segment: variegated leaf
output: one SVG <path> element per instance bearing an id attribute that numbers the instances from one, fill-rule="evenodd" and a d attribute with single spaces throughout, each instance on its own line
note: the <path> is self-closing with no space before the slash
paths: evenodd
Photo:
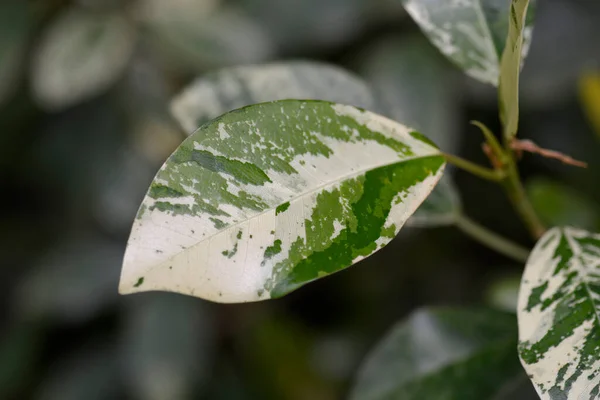
<path id="1" fill-rule="evenodd" d="M 498 86 L 501 60 L 507 37 L 510 9 L 509 0 L 402 0 L 406 9 L 428 37 L 439 49 L 443 53 L 466 72 L 470 76 L 483 82 Z M 523 48 L 518 47 L 524 56 L 528 51 L 534 20 L 530 18 L 524 31 L 525 41 Z"/>
<path id="2" fill-rule="evenodd" d="M 529 259 L 522 279 L 518 307 L 519 335 L 519 353 L 524 367 L 542 399 L 596 399 L 600 397 L 600 235 L 572 228 L 554 228 L 540 239 Z"/>
<path id="3" fill-rule="evenodd" d="M 357 77 L 336 66 L 315 62 L 292 61 L 291 62 L 235 67 L 224 69 L 196 80 L 171 102 L 171 113 L 187 133 L 191 133 L 204 123 L 225 113 L 244 106 L 270 101 L 289 99 L 308 99 L 323 100 L 347 104 L 376 111 L 375 101 L 369 87 Z"/>
<path id="4" fill-rule="evenodd" d="M 497 400 L 524 376 L 514 349 L 517 343 L 516 321 L 514 315 L 502 312 L 483 309 L 432 308 L 420 310 L 396 325 L 382 341 L 367 357 L 365 364 L 360 370 L 350 398 L 357 400 Z"/>
<path id="5" fill-rule="evenodd" d="M 57 110 L 68 107 L 98 94 L 109 87 L 117 79 L 127 66 L 135 44 L 135 31 L 123 16 L 116 14 L 96 14 L 73 7 L 57 18 L 43 37 L 34 57 L 32 82 L 34 94 L 39 104 L 48 110 Z"/>
<path id="6" fill-rule="evenodd" d="M 286 100 L 250 106 L 226 114 L 205 125 L 186 140 L 161 168 L 145 198 L 133 226 L 122 270 L 120 292 L 127 293 L 154 290 L 174 291 L 220 302 L 256 301 L 281 296 L 309 282 L 345 268 L 368 256 L 389 242 L 432 189 L 442 174 L 444 159 L 427 138 L 391 120 L 353 107 L 320 101 Z"/>
<path id="7" fill-rule="evenodd" d="M 531 32 L 527 32 L 527 26 L 526 21 L 528 8 L 531 0 L 512 0 L 510 6 L 510 13 L 508 35 L 506 41 L 506 45 L 501 60 L 501 64 L 499 86 L 499 96 L 500 118 L 504 127 L 504 136 L 509 139 L 516 136 L 518 128 L 519 112 L 519 79 L 522 62 L 523 52 L 523 47 L 529 47 L 524 42 L 525 38 L 531 36 Z"/>

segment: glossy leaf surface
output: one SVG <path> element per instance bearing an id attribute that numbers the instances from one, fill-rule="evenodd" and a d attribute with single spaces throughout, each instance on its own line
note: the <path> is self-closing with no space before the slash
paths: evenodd
<path id="1" fill-rule="evenodd" d="M 180 146 L 159 171 L 144 200 L 133 226 L 123 266 L 120 289 L 122 293 L 156 290 L 174 291 L 220 302 L 256 301 L 284 295 L 307 283 L 345 268 L 368 256 L 389 242 L 434 187 L 441 175 L 445 162 L 437 149 L 424 136 L 386 118 L 348 106 L 328 102 L 288 100 L 254 105 L 228 113 L 203 126 Z"/>

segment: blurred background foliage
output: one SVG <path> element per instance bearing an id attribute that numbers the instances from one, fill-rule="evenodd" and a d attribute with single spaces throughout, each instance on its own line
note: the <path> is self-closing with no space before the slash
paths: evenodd
<path id="1" fill-rule="evenodd" d="M 120 266 L 131 223 L 149 182 L 163 161 L 186 136 L 169 114 L 169 100 L 194 79 L 222 67 L 283 60 L 317 60 L 342 66 L 365 78 L 394 108 L 387 115 L 420 129 L 447 151 L 484 163 L 479 132 L 467 122 L 477 118 L 497 130 L 496 91 L 465 77 L 436 51 L 403 11 L 399 0 L 0 0 L 0 232 L 0 399 L 140 399 L 335 399 L 347 396 L 361 360 L 391 326 L 416 308 L 426 305 L 486 304 L 501 309 L 513 309 L 521 266 L 478 245 L 451 227 L 432 229 L 406 228 L 390 246 L 351 269 L 308 286 L 280 300 L 255 304 L 220 305 L 168 293 L 147 293 L 126 297 L 116 295 Z M 521 136 L 589 162 L 589 169 L 577 169 L 535 156 L 524 156 L 521 168 L 531 196 L 543 219 L 550 224 L 571 224 L 591 229 L 600 229 L 600 83 L 600 52 L 596 41 L 600 34 L 600 4 L 595 0 L 541 0 L 539 5 L 533 43 L 523 74 Z M 532 245 L 499 188 L 455 170 L 466 214 L 524 245 Z M 521 398 L 534 398 L 526 386 Z"/>

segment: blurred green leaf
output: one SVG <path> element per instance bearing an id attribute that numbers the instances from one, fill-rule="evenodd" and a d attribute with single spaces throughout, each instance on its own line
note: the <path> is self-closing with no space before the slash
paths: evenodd
<path id="1" fill-rule="evenodd" d="M 93 234 L 79 232 L 76 237 L 67 237 L 47 254 L 42 257 L 38 265 L 28 272 L 16 290 L 16 306 L 19 314 L 37 318 L 54 318 L 71 322 L 80 322 L 88 319 L 103 311 L 104 307 L 114 302 L 117 298 L 117 290 L 120 264 L 122 257 L 122 249 L 113 243 Z"/>
<path id="2" fill-rule="evenodd" d="M 440 179 L 438 184 L 413 215 L 407 222 L 408 226 L 421 227 L 432 227 L 448 225 L 452 225 L 462 210 L 461 200 L 459 196 L 458 191 L 450 177 L 447 174 Z"/>
<path id="3" fill-rule="evenodd" d="M 358 374 L 358 379 L 351 393 L 351 398 L 358 400 L 393 399 L 414 400 L 471 400 L 492 399 L 504 390 L 522 371 L 516 353 L 517 335 L 516 318 L 512 315 L 490 310 L 433 308 L 417 311 L 406 320 L 397 324 L 367 357 L 366 362 Z"/>
<path id="4" fill-rule="evenodd" d="M 448 63 L 423 37 L 413 35 L 405 38 L 392 36 L 376 42 L 361 54 L 358 61 L 358 70 L 372 86 L 378 101 L 382 104 L 382 114 L 413 128 L 428 136 L 445 152 L 456 152 L 460 144 L 459 120 L 461 104 L 461 95 L 455 82 L 456 75 Z"/>
<path id="5" fill-rule="evenodd" d="M 18 0 L 4 0 L 0 5 L 0 106 L 12 94 L 22 72 L 22 63 L 24 59 L 29 31 L 30 23 L 26 2 Z"/>
<path id="6" fill-rule="evenodd" d="M 319 62 L 293 61 L 289 62 L 250 66 L 235 67 L 221 70 L 198 79 L 172 100 L 171 107 L 172 114 L 186 132 L 191 133 L 206 122 L 234 109 L 253 104 L 284 99 L 310 99 L 323 100 L 356 106 L 373 111 L 377 108 L 370 88 L 359 78 L 339 67 Z"/>
<path id="7" fill-rule="evenodd" d="M 531 39 L 532 19 L 527 20 L 527 13 L 530 2 L 529 0 L 511 0 L 508 36 L 506 40 L 507 44 L 502 55 L 499 84 L 499 98 L 500 118 L 504 126 L 504 136 L 509 140 L 517 134 L 519 118 L 519 89 L 520 73 L 523 61 L 523 48 L 527 49 L 530 45 L 524 42 Z"/>
<path id="8" fill-rule="evenodd" d="M 150 44 L 168 66 L 174 67 L 179 72 L 185 71 L 196 72 L 208 69 L 240 64 L 260 62 L 271 57 L 273 53 L 273 46 L 271 38 L 265 31 L 263 27 L 237 10 L 228 8 L 208 8 L 201 2 L 188 2 L 178 2 L 175 6 L 167 7 L 164 13 L 149 12 L 141 14 L 142 22 L 148 28 Z"/>
<path id="9" fill-rule="evenodd" d="M 547 226 L 572 226 L 592 230 L 596 229 L 600 224 L 600 206 L 566 185 L 544 178 L 535 178 L 526 182 L 526 191 L 538 215 Z"/>
<path id="10" fill-rule="evenodd" d="M 511 275 L 504 275 L 500 277 L 496 277 L 491 283 L 486 290 L 485 295 L 488 304 L 491 306 L 504 311 L 515 313 L 517 309 L 518 295 L 521 278 L 521 274 L 513 274 Z"/>
<path id="11" fill-rule="evenodd" d="M 275 40 L 279 50 L 284 53 L 296 53 L 317 48 L 326 48 L 341 45 L 356 37 L 366 25 L 368 12 L 373 10 L 373 0 L 241 0 L 241 5 L 246 12 L 268 31 L 269 36 Z"/>
<path id="12" fill-rule="evenodd" d="M 123 349 L 121 353 L 124 359 L 126 383 L 136 398 L 147 400 L 180 399 L 198 398 L 192 393 L 198 393 L 200 388 L 207 383 L 210 377 L 210 369 L 215 351 L 216 339 L 213 329 L 213 321 L 208 309 L 208 305 L 200 300 L 171 293 L 153 293 L 134 298 L 126 314 Z"/>
<path id="13" fill-rule="evenodd" d="M 40 385 L 36 399 L 41 400 L 112 400 L 121 398 L 120 378 L 118 365 L 117 354 L 114 347 L 103 345 L 97 345 L 92 347 L 81 350 L 76 354 L 53 365 L 45 381 Z"/>
<path id="14" fill-rule="evenodd" d="M 18 398 L 18 394 L 26 386 L 31 383 L 33 372 L 39 364 L 41 341 L 43 333 L 37 325 L 26 323 L 15 323 L 5 329 L 0 337 L 0 398 L 5 399 Z"/>
<path id="15" fill-rule="evenodd" d="M 507 37 L 510 11 L 510 4 L 508 0 L 480 0 L 466 1 L 428 0 L 402 0 L 406 10 L 438 49 L 473 78 L 495 86 L 499 85 L 500 64 Z M 528 18 L 522 53 L 526 55 L 530 43 L 533 26 L 533 18 Z M 530 16 L 534 13 L 532 9 Z"/>
<path id="16" fill-rule="evenodd" d="M 32 84 L 35 97 L 40 106 L 51 111 L 67 108 L 102 92 L 112 85 L 124 71 L 133 52 L 136 39 L 135 30 L 124 17 L 118 14 L 102 14 L 89 12 L 78 8 L 72 8 L 62 13 L 51 25 L 40 40 L 34 56 L 32 72 Z"/>
<path id="17" fill-rule="evenodd" d="M 282 314 L 261 320 L 239 337 L 239 344 L 245 368 L 255 392 L 254 398 L 280 400 L 302 400 L 307 399 L 326 400 L 335 398 L 334 393 L 335 385 L 320 375 L 311 358 L 311 351 L 315 343 L 315 333 L 299 322 Z"/>

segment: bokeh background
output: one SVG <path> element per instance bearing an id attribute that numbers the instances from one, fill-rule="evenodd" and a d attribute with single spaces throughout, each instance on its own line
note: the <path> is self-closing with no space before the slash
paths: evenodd
<path id="1" fill-rule="evenodd" d="M 465 77 L 431 47 L 397 0 L 0 0 L 0 399 L 87 400 L 120 399 L 158 400 L 169 399 L 336 399 L 345 397 L 362 359 L 394 323 L 423 305 L 487 305 L 511 310 L 516 299 L 516 285 L 522 266 L 483 247 L 452 227 L 429 229 L 406 228 L 391 245 L 350 269 L 307 286 L 280 300 L 245 305 L 221 305 L 168 293 L 147 293 L 124 297 L 117 295 L 120 266 L 132 219 L 155 172 L 186 135 L 169 114 L 169 100 L 195 78 L 222 67 L 280 60 L 318 60 L 342 66 L 365 78 L 384 95 L 401 105 L 398 113 L 416 121 L 443 149 L 485 164 L 480 133 L 467 122 L 477 118 L 497 130 L 496 91 Z M 521 136 L 588 162 L 588 169 L 578 169 L 535 156 L 526 156 L 521 163 L 524 178 L 542 216 L 550 223 L 566 223 L 597 230 L 600 222 L 600 131 L 593 128 L 600 111 L 600 99 L 594 96 L 594 74 L 600 71 L 600 4 L 595 0 L 540 0 L 531 52 L 523 72 Z M 467 215 L 526 246 L 533 245 L 498 187 L 454 170 Z M 77 26 L 109 20 L 109 34 L 103 24 L 82 38 Z M 106 56 L 80 55 L 101 45 Z M 71 68 L 89 70 L 87 75 L 72 74 Z"/>

